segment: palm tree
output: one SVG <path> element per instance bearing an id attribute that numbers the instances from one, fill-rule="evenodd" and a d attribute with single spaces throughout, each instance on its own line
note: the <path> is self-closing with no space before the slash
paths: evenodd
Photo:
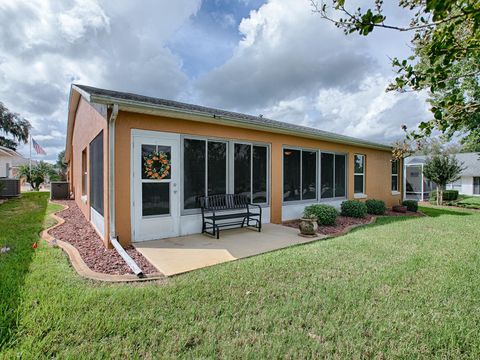
<path id="1" fill-rule="evenodd" d="M 42 161 L 37 164 L 30 166 L 26 164 L 20 166 L 17 173 L 18 177 L 20 178 L 24 177 L 31 186 L 34 191 L 39 191 L 40 187 L 47 179 L 51 181 L 57 179 L 58 175 L 55 170 L 54 166 L 48 163 Z"/>
<path id="2" fill-rule="evenodd" d="M 0 146 L 4 146 L 15 151 L 20 142 L 26 143 L 29 138 L 29 134 L 31 127 L 30 122 L 19 115 L 11 112 L 0 101 Z M 6 137 L 9 136 L 10 138 Z"/>

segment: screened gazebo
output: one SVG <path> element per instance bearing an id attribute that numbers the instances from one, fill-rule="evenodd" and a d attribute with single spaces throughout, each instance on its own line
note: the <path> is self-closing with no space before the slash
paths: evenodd
<path id="1" fill-rule="evenodd" d="M 435 184 L 423 176 L 423 167 L 426 160 L 426 156 L 413 156 L 405 159 L 404 162 L 404 182 L 405 186 L 404 199 L 410 199 L 420 201 L 428 201 L 429 197 L 429 193 L 435 188 Z"/>

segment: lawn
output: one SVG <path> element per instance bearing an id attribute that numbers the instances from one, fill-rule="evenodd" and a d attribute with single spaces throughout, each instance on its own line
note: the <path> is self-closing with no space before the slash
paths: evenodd
<path id="1" fill-rule="evenodd" d="M 456 202 L 456 205 L 467 208 L 478 209 L 480 209 L 480 196 L 459 196 L 459 201 Z"/>
<path id="2" fill-rule="evenodd" d="M 14 249 L 7 254 L 0 255 L 2 309 L 0 323 L 2 330 L 0 357 L 121 358 L 170 358 L 174 357 L 195 358 L 313 358 L 317 357 L 344 358 L 480 358 L 480 270 L 480 213 L 461 209 L 421 208 L 430 218 L 381 218 L 374 224 L 341 237 L 300 246 L 196 271 L 170 279 L 167 284 L 146 283 L 130 285 L 101 284 L 82 279 L 75 274 L 61 250 L 49 247 L 43 240 L 35 251 L 31 246 L 44 223 L 44 216 L 53 209 L 47 207 L 47 194 L 25 194 L 23 198 L 0 205 L 0 247 L 7 243 Z"/>

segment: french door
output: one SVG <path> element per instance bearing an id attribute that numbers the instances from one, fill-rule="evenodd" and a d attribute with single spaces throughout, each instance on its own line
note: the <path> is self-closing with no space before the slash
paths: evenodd
<path id="1" fill-rule="evenodd" d="M 176 134 L 157 132 L 152 131 L 132 130 L 132 209 L 132 239 L 137 242 L 179 236 L 179 230 L 180 200 L 179 181 L 179 153 L 180 135 Z"/>

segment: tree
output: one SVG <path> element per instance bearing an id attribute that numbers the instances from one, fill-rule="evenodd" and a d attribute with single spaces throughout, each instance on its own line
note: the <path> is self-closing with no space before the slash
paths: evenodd
<path id="1" fill-rule="evenodd" d="M 376 29 L 381 28 L 412 33 L 413 55 L 407 59 L 401 60 L 394 58 L 392 64 L 397 76 L 386 90 L 415 91 L 428 90 L 430 94 L 429 100 L 433 117 L 421 123 L 418 131 L 408 133 L 411 138 L 422 138 L 430 136 L 433 130 L 438 130 L 450 137 L 457 132 L 464 133 L 469 141 L 480 141 L 478 129 L 480 124 L 480 2 L 476 0 L 399 0 L 399 6 L 413 14 L 409 25 L 404 26 L 387 23 L 382 0 L 374 0 L 373 6 L 364 11 L 359 7 L 355 12 L 348 9 L 345 0 L 331 0 L 331 8 L 342 17 L 334 17 L 329 14 L 329 8 L 324 1 L 311 0 L 314 11 L 344 30 L 345 34 L 358 33 L 366 36 Z"/>
<path id="2" fill-rule="evenodd" d="M 25 119 L 19 115 L 11 112 L 0 101 L 0 135 L 2 132 L 5 134 L 0 136 L 0 146 L 4 146 L 15 151 L 20 142 L 26 143 L 28 140 L 31 127 L 30 123 Z M 10 135 L 10 138 L 6 137 Z"/>
<path id="3" fill-rule="evenodd" d="M 441 205 L 443 202 L 443 190 L 447 184 L 455 181 L 459 179 L 461 173 L 464 169 L 455 157 L 447 154 L 437 154 L 427 159 L 423 167 L 423 173 L 425 177 L 432 181 L 437 185 L 436 189 L 437 193 L 437 205 Z"/>
<path id="4" fill-rule="evenodd" d="M 58 154 L 57 159 L 55 166 L 57 170 L 59 176 L 61 180 L 66 180 L 67 167 L 68 165 L 65 158 L 65 149 Z"/>
<path id="5" fill-rule="evenodd" d="M 32 164 L 31 169 L 28 164 L 21 165 L 18 170 L 18 178 L 25 177 L 27 182 L 29 183 L 34 191 L 39 191 L 40 187 L 47 179 L 51 181 L 58 179 L 58 175 L 53 165 L 42 161 L 37 164 Z"/>

